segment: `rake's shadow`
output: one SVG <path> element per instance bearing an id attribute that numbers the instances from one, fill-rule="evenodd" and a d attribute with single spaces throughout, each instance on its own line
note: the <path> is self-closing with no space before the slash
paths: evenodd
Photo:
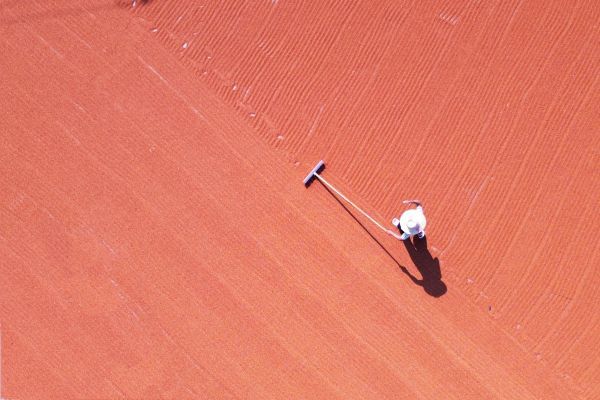
<path id="1" fill-rule="evenodd" d="M 422 239 L 415 238 L 415 245 L 408 239 L 403 242 L 408 251 L 411 258 L 417 268 L 422 275 L 422 279 L 418 279 L 414 276 L 402 265 L 397 261 L 394 257 L 348 208 L 327 186 L 320 182 L 321 184 L 338 203 L 363 229 L 372 239 L 396 264 L 402 272 L 406 274 L 411 280 L 415 284 L 423 287 L 426 293 L 434 297 L 439 297 L 443 295 L 447 292 L 447 287 L 441 279 L 441 270 L 438 258 L 434 259 L 427 248 L 427 241 L 426 237 Z"/>

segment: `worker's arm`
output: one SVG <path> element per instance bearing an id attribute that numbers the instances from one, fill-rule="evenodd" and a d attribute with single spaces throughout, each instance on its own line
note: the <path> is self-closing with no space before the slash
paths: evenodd
<path id="1" fill-rule="evenodd" d="M 403 232 L 402 235 L 400 235 L 390 230 L 386 230 L 386 234 L 387 233 L 397 239 L 403 241 L 409 238 L 410 236 L 410 235 Z"/>
<path id="2" fill-rule="evenodd" d="M 402 235 L 397 234 L 394 232 L 390 230 L 388 230 L 385 232 L 399 240 L 403 240 L 401 236 Z"/>
<path id="3" fill-rule="evenodd" d="M 422 205 L 420 201 L 418 200 L 406 200 L 402 202 L 405 204 L 415 204 L 417 206 L 422 207 Z"/>

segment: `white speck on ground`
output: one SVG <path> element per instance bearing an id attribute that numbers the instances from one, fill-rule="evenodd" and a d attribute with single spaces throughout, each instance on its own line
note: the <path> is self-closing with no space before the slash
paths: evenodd
<path id="1" fill-rule="evenodd" d="M 189 46 L 189 42 L 184 42 L 182 46 L 183 49 L 187 49 Z"/>
<path id="2" fill-rule="evenodd" d="M 453 15 L 448 14 L 444 12 L 440 12 L 438 16 L 439 18 L 440 19 L 445 22 L 452 25 L 456 25 L 459 22 L 460 18 L 459 16 Z"/>
<path id="3" fill-rule="evenodd" d="M 242 102 L 245 103 L 250 95 L 251 89 L 251 87 L 249 87 L 245 90 L 242 100 Z"/>

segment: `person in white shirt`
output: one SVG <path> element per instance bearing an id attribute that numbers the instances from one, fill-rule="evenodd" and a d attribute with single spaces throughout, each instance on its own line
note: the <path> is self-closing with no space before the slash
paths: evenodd
<path id="1" fill-rule="evenodd" d="M 403 233 L 400 237 L 401 240 L 405 240 L 415 235 L 421 239 L 425 237 L 426 220 L 421 202 L 417 200 L 407 200 L 402 202 L 405 204 L 412 204 L 416 205 L 416 208 L 412 208 L 403 212 L 399 219 L 395 218 L 392 220 L 392 224 L 398 228 Z"/>

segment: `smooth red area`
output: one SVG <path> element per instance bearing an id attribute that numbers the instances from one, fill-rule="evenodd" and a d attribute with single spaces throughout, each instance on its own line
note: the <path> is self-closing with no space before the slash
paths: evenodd
<path id="1" fill-rule="evenodd" d="M 370 2 L 236 2 L 150 1 L 87 1 L 0 1 L 0 141 L 0 398 L 295 398 L 485 399 L 596 398 L 600 395 L 598 260 L 599 137 L 598 90 L 600 9 L 595 2 L 486 2 L 476 1 Z M 319 159 L 327 161 L 324 176 L 385 224 L 402 211 L 402 199 L 419 197 L 424 203 L 428 221 L 428 250 L 411 259 L 403 244 L 377 230 L 358 214 L 352 215 L 318 181 L 307 190 L 300 182 Z M 415 284 L 434 264 L 438 259 L 445 291 Z"/>

